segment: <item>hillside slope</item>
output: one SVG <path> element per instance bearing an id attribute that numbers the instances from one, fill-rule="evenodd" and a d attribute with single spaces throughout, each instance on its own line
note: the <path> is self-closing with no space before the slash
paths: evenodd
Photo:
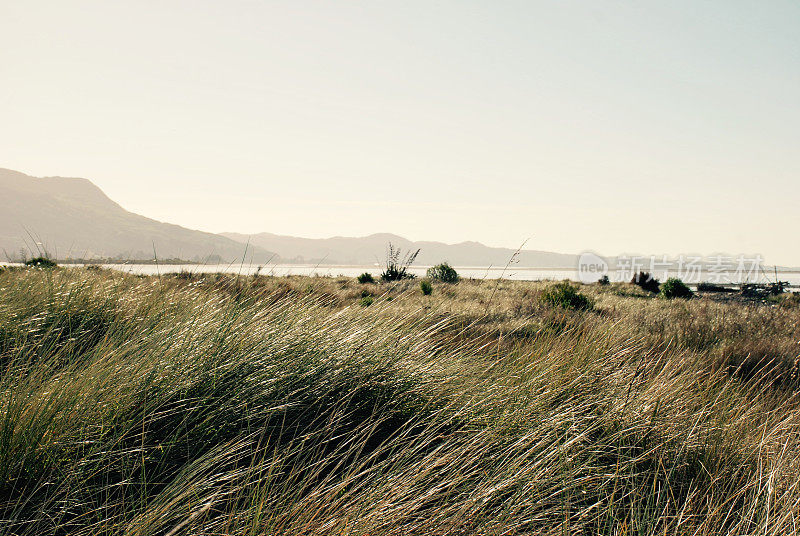
<path id="1" fill-rule="evenodd" d="M 243 257 L 245 246 L 226 237 L 157 221 L 129 212 L 110 199 L 96 186 L 87 179 L 58 177 L 35 178 L 9 169 L 0 169 L 0 255 L 3 260 L 19 257 L 21 249 L 28 255 L 36 254 L 38 249 L 44 249 L 53 257 L 64 258 L 116 257 L 126 259 L 152 259 L 154 248 L 159 258 L 175 258 L 211 262 L 233 262 Z M 258 247 L 249 247 L 247 253 L 248 261 L 252 255 L 253 262 L 264 262 L 274 255 Z"/>

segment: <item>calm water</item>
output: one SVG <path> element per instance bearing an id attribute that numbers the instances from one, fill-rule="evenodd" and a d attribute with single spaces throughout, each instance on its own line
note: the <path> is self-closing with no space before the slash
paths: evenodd
<path id="1" fill-rule="evenodd" d="M 152 275 L 187 271 L 197 273 L 214 273 L 218 272 L 250 275 L 258 272 L 263 275 L 283 276 L 290 275 L 318 276 L 333 277 L 337 276 L 354 277 L 364 272 L 370 272 L 377 278 L 383 268 L 378 266 L 307 265 L 303 264 L 259 266 L 255 264 L 175 265 L 128 264 L 111 264 L 102 266 L 134 274 Z M 578 281 L 578 275 L 576 269 L 542 269 L 512 267 L 505 269 L 501 267 L 456 267 L 460 275 L 465 278 L 488 279 L 504 278 L 514 280 L 559 280 L 568 279 Z M 778 271 L 779 280 L 788 281 L 793 285 L 800 285 L 800 271 Z M 424 276 L 428 266 L 412 267 L 410 271 L 419 277 Z M 623 277 L 613 270 L 609 274 L 610 280 L 630 280 L 630 275 Z M 674 273 L 657 273 L 656 277 L 663 280 L 667 277 L 679 275 Z M 702 274 L 698 281 L 713 281 L 713 277 L 707 274 Z M 767 272 L 767 277 L 774 280 L 774 272 Z M 763 276 L 760 282 L 768 282 Z M 83 266 L 81 265 L 63 265 L 67 266 Z"/>
<path id="2" fill-rule="evenodd" d="M 260 266 L 255 264 L 211 265 L 156 265 L 133 264 L 127 265 L 111 264 L 102 266 L 135 274 L 153 275 L 186 271 L 198 273 L 214 273 L 218 272 L 250 275 L 257 272 L 263 275 L 280 276 L 295 275 L 333 277 L 337 276 L 354 277 L 365 272 L 370 272 L 377 279 L 383 269 L 378 266 L 306 265 L 301 264 Z M 459 274 L 465 278 L 488 279 L 502 278 L 520 280 L 538 280 L 542 279 L 561 280 L 567 278 L 577 278 L 576 270 L 509 269 L 478 267 L 457 267 Z M 410 272 L 419 277 L 424 277 L 428 266 L 411 267 Z"/>

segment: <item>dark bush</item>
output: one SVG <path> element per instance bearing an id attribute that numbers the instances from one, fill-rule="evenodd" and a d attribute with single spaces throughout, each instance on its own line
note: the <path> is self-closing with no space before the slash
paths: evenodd
<path id="1" fill-rule="evenodd" d="M 420 288 L 423 294 L 427 296 L 432 294 L 432 286 L 430 282 L 426 280 L 422 280 L 420 283 Z"/>
<path id="2" fill-rule="evenodd" d="M 660 289 L 660 284 L 658 280 L 654 278 L 650 274 L 646 272 L 641 271 L 631 279 L 631 283 L 636 285 L 647 291 L 658 294 Z"/>
<path id="3" fill-rule="evenodd" d="M 456 270 L 446 262 L 444 262 L 427 269 L 427 277 L 431 279 L 441 281 L 447 283 L 455 283 L 459 281 L 459 276 Z"/>
<path id="4" fill-rule="evenodd" d="M 375 281 L 372 275 L 368 272 L 363 272 L 365 273 L 360 274 L 357 278 L 358 283 L 363 284 L 374 283 Z"/>
<path id="5" fill-rule="evenodd" d="M 36 257 L 25 262 L 25 265 L 29 267 L 41 268 L 48 269 L 57 267 L 57 263 L 46 257 Z"/>
<path id="6" fill-rule="evenodd" d="M 692 298 L 694 294 L 691 289 L 683 283 L 681 279 L 677 278 L 669 278 L 661 285 L 660 294 L 661 296 L 668 299 L 679 298 L 686 298 L 684 299 Z"/>
<path id="7" fill-rule="evenodd" d="M 774 283 L 768 283 L 765 287 L 768 294 L 775 296 L 779 295 L 785 292 L 789 286 L 789 282 L 785 281 L 777 281 Z"/>
<path id="8" fill-rule="evenodd" d="M 737 290 L 708 282 L 702 282 L 697 285 L 697 290 L 703 292 L 735 292 Z"/>
<path id="9" fill-rule="evenodd" d="M 547 305 L 558 306 L 568 309 L 585 310 L 589 310 L 593 309 L 594 305 L 591 299 L 578 292 L 577 288 L 565 281 L 552 286 L 544 291 L 540 296 L 540 300 Z"/>
<path id="10" fill-rule="evenodd" d="M 597 284 L 603 286 L 610 285 L 610 280 L 608 276 L 609 275 L 604 275 L 598 279 Z"/>
<path id="11" fill-rule="evenodd" d="M 748 283 L 740 285 L 741 294 L 746 297 L 763 299 L 769 297 L 774 297 L 783 294 L 789 286 L 788 282 L 779 281 L 775 283 L 760 284 Z"/>
<path id="12" fill-rule="evenodd" d="M 401 256 L 401 248 L 396 248 L 390 243 L 388 247 L 386 265 L 386 269 L 381 275 L 382 281 L 396 281 L 406 279 L 413 279 L 415 276 L 408 271 L 419 253 L 419 248 L 414 252 L 408 252 L 403 256 Z"/>

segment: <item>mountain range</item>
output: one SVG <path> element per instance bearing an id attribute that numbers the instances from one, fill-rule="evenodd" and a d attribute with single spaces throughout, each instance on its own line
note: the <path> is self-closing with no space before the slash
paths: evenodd
<path id="1" fill-rule="evenodd" d="M 456 266 L 468 266 L 481 267 L 506 265 L 514 257 L 514 266 L 546 268 L 570 268 L 576 266 L 577 256 L 543 251 L 523 250 L 517 252 L 511 249 L 490 247 L 473 241 L 452 244 L 430 241 L 412 241 L 394 234 L 380 233 L 362 237 L 336 237 L 321 239 L 311 239 L 265 233 L 249 235 L 224 231 L 221 235 L 243 243 L 247 243 L 279 253 L 283 262 L 358 265 L 382 264 L 385 260 L 389 243 L 405 252 L 420 251 L 415 263 L 422 265 L 431 265 L 445 260 Z"/>
<path id="2" fill-rule="evenodd" d="M 92 259 L 153 260 L 154 254 L 160 259 L 179 259 L 207 263 L 251 262 L 256 263 L 318 263 L 336 265 L 370 265 L 384 262 L 389 243 L 406 251 L 420 250 L 416 264 L 429 265 L 446 260 L 456 266 L 505 266 L 513 256 L 516 267 L 567 268 L 576 266 L 577 256 L 552 252 L 489 247 L 477 242 L 450 244 L 427 241 L 414 242 L 393 234 L 380 233 L 362 237 L 336 237 L 324 239 L 302 238 L 265 233 L 250 235 L 232 232 L 217 234 L 195 230 L 151 219 L 128 211 L 106 196 L 96 185 L 84 178 L 50 177 L 37 178 L 15 171 L 0 168 L 0 253 L 8 261 L 45 253 L 57 259 Z"/>

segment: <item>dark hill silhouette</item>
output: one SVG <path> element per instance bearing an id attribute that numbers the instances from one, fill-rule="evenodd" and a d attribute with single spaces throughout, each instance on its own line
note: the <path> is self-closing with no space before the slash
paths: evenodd
<path id="1" fill-rule="evenodd" d="M 455 244 L 427 241 L 413 242 L 394 234 L 380 233 L 362 237 L 336 237 L 324 239 L 311 239 L 262 233 L 250 236 L 237 233 L 212 234 L 158 221 L 129 212 L 110 199 L 88 179 L 57 177 L 35 178 L 13 170 L 0 169 L 0 260 L 19 259 L 21 250 L 28 256 L 37 256 L 42 249 L 55 258 L 114 258 L 134 260 L 152 259 L 154 246 L 159 259 L 175 258 L 210 263 L 240 262 L 245 252 L 245 245 L 248 241 L 246 262 L 302 262 L 347 265 L 368 265 L 384 262 L 389 242 L 405 250 L 421 248 L 416 265 L 431 265 L 445 260 L 456 266 L 505 266 L 516 251 L 506 248 L 494 248 L 472 241 Z M 522 250 L 517 257 L 516 267 L 571 268 L 576 267 L 577 256 L 543 251 Z"/>
<path id="2" fill-rule="evenodd" d="M 15 171 L 0 168 L 0 255 L 18 260 L 21 249 L 28 255 L 38 255 L 37 248 L 44 248 L 50 256 L 61 258 L 82 258 L 113 257 L 125 259 L 152 259 L 154 247 L 159 259 L 176 258 L 206 262 L 235 262 L 243 257 L 245 246 L 226 237 L 157 221 L 129 212 L 110 199 L 96 186 L 86 179 L 58 177 L 35 178 Z M 274 255 L 258 247 L 249 247 L 246 259 L 264 263 Z"/>

